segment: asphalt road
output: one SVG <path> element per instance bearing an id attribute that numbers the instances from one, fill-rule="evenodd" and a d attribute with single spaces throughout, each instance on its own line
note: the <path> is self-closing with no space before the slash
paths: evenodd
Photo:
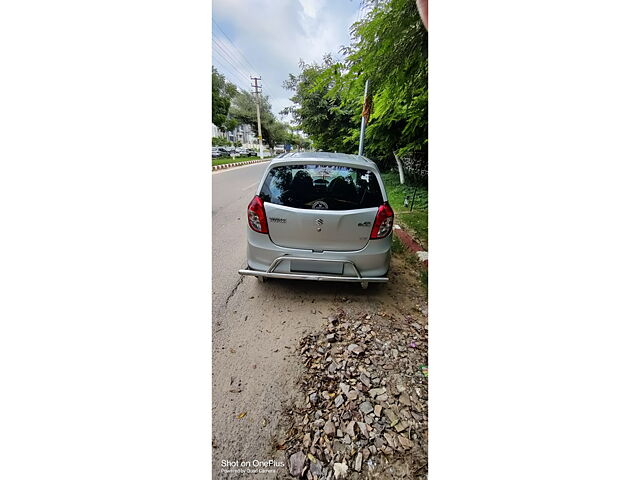
<path id="1" fill-rule="evenodd" d="M 246 243 L 247 207 L 268 164 L 266 162 L 239 167 L 217 170 L 212 174 L 213 208 L 213 308 L 214 318 L 223 314 L 226 299 L 230 296 L 240 281 L 240 277 L 237 273 L 238 269 L 246 268 Z"/>
<path id="2" fill-rule="evenodd" d="M 268 459 L 283 406 L 301 367 L 290 358 L 305 330 L 315 328 L 327 314 L 338 293 L 338 285 L 327 283 L 310 286 L 307 282 L 273 281 L 261 284 L 253 277 L 241 277 L 236 271 L 246 266 L 246 209 L 268 164 L 264 163 L 221 170 L 212 173 L 213 199 L 213 343 L 212 347 L 213 379 L 213 456 L 214 478 L 228 478 L 221 470 L 221 461 Z M 284 472 L 280 471 L 272 476 L 261 476 L 261 478 L 282 478 Z"/>

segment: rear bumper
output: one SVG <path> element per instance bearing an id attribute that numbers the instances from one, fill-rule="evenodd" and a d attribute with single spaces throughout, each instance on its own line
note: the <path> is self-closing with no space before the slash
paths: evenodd
<path id="1" fill-rule="evenodd" d="M 326 259 L 314 259 L 307 257 L 300 257 L 285 255 L 275 259 L 270 266 L 267 271 L 263 271 L 248 269 L 242 269 L 237 272 L 241 275 L 249 275 L 259 277 L 306 280 L 325 281 L 356 282 L 387 282 L 389 277 L 365 277 L 361 275 L 356 265 L 352 262 L 348 260 Z M 325 263 L 340 263 L 351 268 L 355 275 L 350 276 L 318 273 L 276 272 L 276 269 L 284 262 L 290 262 L 292 261 L 300 261 Z"/>
<path id="2" fill-rule="evenodd" d="M 274 244 L 268 234 L 260 234 L 247 227 L 247 258 L 248 268 L 238 271 L 242 275 L 249 275 L 282 278 L 355 282 L 369 281 L 374 282 L 386 282 L 391 259 L 391 235 L 383 239 L 369 241 L 365 247 L 356 251 L 324 251 L 320 252 L 309 250 L 282 247 Z M 301 264 L 311 264 L 312 268 L 299 268 Z M 317 262 L 317 269 L 312 265 Z"/>

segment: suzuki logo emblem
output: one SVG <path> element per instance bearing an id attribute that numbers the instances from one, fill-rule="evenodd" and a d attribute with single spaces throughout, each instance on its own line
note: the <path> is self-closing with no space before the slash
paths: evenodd
<path id="1" fill-rule="evenodd" d="M 319 218 L 317 219 L 316 220 L 316 224 L 319 226 L 323 225 L 323 220 Z"/>

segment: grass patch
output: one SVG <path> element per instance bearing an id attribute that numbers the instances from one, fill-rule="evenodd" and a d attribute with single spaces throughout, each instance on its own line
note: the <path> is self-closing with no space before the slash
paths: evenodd
<path id="1" fill-rule="evenodd" d="M 420 275 L 420 281 L 424 289 L 428 292 L 428 271 L 426 270 L 421 270 Z"/>
<path id="2" fill-rule="evenodd" d="M 398 238 L 395 234 L 392 238 L 391 252 L 395 254 L 402 255 L 406 253 L 408 249 L 407 248 Z"/>
<path id="3" fill-rule="evenodd" d="M 396 221 L 412 233 L 413 233 L 417 241 L 427 248 L 428 244 L 428 195 L 426 186 L 420 185 L 400 185 L 399 176 L 397 172 L 389 172 L 381 174 L 383 179 L 390 204 L 394 211 L 396 217 Z M 404 203 L 405 197 L 408 197 L 409 206 L 404 208 Z M 410 212 L 411 203 L 413 199 L 413 208 Z"/>
<path id="4" fill-rule="evenodd" d="M 401 213 L 397 214 L 398 222 L 415 234 L 416 240 L 426 249 L 428 245 L 428 212 L 426 209 L 422 210 L 416 210 L 415 206 L 412 212 Z"/>
<path id="5" fill-rule="evenodd" d="M 249 161 L 252 160 L 260 160 L 260 156 L 240 156 L 234 158 L 228 157 L 224 157 L 212 159 L 212 166 Z"/>
<path id="6" fill-rule="evenodd" d="M 412 253 L 396 236 L 393 236 L 391 249 L 392 253 L 396 258 L 403 259 L 406 263 L 408 265 L 417 272 L 419 278 L 419 282 L 427 295 L 428 289 L 428 272 L 419 261 L 417 256 Z"/>

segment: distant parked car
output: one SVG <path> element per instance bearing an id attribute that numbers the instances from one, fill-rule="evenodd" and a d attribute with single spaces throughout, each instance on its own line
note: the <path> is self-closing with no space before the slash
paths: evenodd
<path id="1" fill-rule="evenodd" d="M 258 154 L 256 151 L 249 149 L 247 149 L 247 153 L 245 153 L 249 156 L 256 156 L 257 158 Z"/>
<path id="2" fill-rule="evenodd" d="M 320 152 L 286 154 L 272 160 L 267 168 L 248 209 L 247 244 L 247 268 L 239 270 L 239 274 L 256 276 L 261 281 L 271 278 L 357 282 L 365 289 L 370 282 L 387 282 L 390 263 L 394 213 L 389 205 L 380 173 L 375 163 L 362 156 Z"/>
<path id="3" fill-rule="evenodd" d="M 212 147 L 212 158 L 225 157 L 229 156 L 229 152 L 228 152 L 222 147 Z"/>
<path id="4" fill-rule="evenodd" d="M 236 147 L 227 147 L 229 146 L 223 147 L 219 147 L 220 150 L 225 152 L 229 155 L 234 154 L 236 153 L 235 148 Z"/>
<path id="5" fill-rule="evenodd" d="M 284 145 L 276 145 L 274 149 L 275 154 L 284 153 L 285 153 L 285 150 Z"/>

